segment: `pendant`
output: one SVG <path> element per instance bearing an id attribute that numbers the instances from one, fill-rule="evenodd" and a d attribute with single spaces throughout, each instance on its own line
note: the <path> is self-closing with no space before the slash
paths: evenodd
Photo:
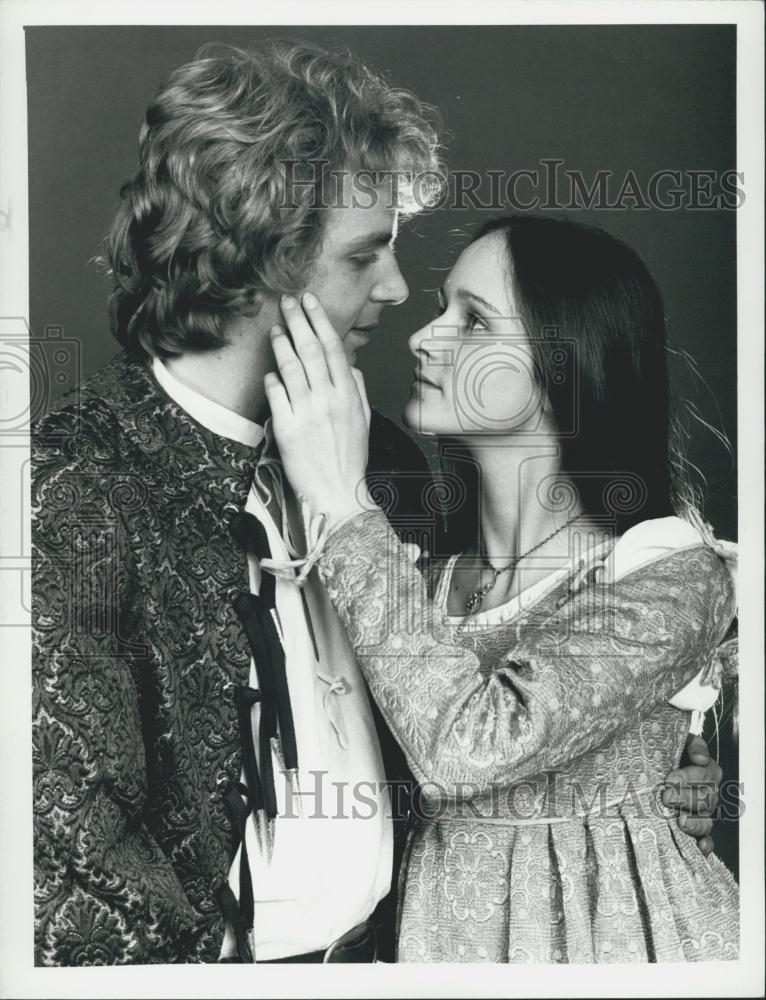
<path id="1" fill-rule="evenodd" d="M 500 574 L 500 571 L 492 569 L 493 576 L 492 580 L 479 588 L 471 594 L 469 596 L 466 602 L 466 614 L 471 615 L 474 611 L 478 609 L 486 596 L 494 587 Z"/>
<path id="2" fill-rule="evenodd" d="M 466 614 L 469 615 L 473 614 L 474 612 L 481 603 L 483 596 L 480 591 L 474 591 L 468 598 L 466 604 Z"/>

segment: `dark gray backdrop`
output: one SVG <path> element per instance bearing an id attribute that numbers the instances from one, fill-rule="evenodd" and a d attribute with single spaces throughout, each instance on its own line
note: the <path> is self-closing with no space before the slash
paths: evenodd
<path id="1" fill-rule="evenodd" d="M 135 170 L 138 128 L 160 79 L 209 40 L 243 44 L 275 35 L 346 47 L 441 109 L 450 134 L 449 165 L 460 170 L 536 170 L 544 158 L 564 160 L 563 169 L 579 170 L 591 181 L 602 168 L 621 178 L 631 169 L 644 184 L 659 169 L 725 171 L 736 168 L 736 29 L 731 25 L 698 26 L 146 27 L 27 27 L 30 212 L 30 321 L 35 338 L 54 325 L 80 346 L 79 374 L 86 377 L 115 352 L 106 313 L 106 284 L 91 261 L 108 226 L 121 184 Z M 663 289 L 671 342 L 693 354 L 709 387 L 696 392 L 703 415 L 736 440 L 736 216 L 732 210 L 573 210 L 565 212 L 570 218 L 602 226 L 640 251 Z M 361 357 L 372 403 L 397 420 L 406 396 L 412 360 L 405 346 L 408 335 L 426 321 L 433 299 L 423 290 L 440 284 L 443 277 L 432 265 L 448 265 L 456 227 L 467 233 L 487 212 L 443 210 L 419 217 L 399 235 L 399 258 L 412 293 L 406 305 L 385 314 L 383 326 Z M 724 537 L 736 537 L 733 463 L 711 434 L 699 431 L 690 454 L 709 480 L 707 514 Z M 733 824 L 717 824 L 716 836 L 726 862 L 737 864 Z M 728 777 L 736 777 L 736 756 L 727 748 L 722 756 Z M 50 387 L 51 399 L 70 387 L 77 371 Z"/>

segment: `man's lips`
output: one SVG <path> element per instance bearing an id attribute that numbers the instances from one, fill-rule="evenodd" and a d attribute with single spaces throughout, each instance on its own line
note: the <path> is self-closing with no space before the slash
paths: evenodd
<path id="1" fill-rule="evenodd" d="M 372 326 L 370 327 L 362 327 L 352 328 L 348 331 L 347 338 L 353 337 L 354 341 L 357 342 L 355 346 L 363 346 L 370 342 L 370 335 L 376 327 Z"/>

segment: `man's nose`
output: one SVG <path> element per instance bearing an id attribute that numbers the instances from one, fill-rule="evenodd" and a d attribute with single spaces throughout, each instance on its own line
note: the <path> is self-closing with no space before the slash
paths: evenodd
<path id="1" fill-rule="evenodd" d="M 372 297 L 375 301 L 391 305 L 402 304 L 409 297 L 409 289 L 395 258 L 393 258 L 385 274 L 375 286 L 372 293 Z"/>

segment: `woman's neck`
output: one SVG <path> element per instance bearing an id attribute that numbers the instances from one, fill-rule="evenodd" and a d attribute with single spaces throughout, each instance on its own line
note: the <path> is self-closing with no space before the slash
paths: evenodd
<path id="1" fill-rule="evenodd" d="M 559 445 L 554 436 L 523 442 L 518 439 L 483 439 L 463 443 L 480 469 L 480 520 L 474 547 L 461 556 L 452 573 L 447 607 L 450 614 L 464 615 L 479 589 L 493 581 L 489 566 L 504 570 L 480 600 L 480 610 L 486 611 L 506 603 L 525 590 L 581 557 L 590 546 L 604 542 L 608 536 L 585 515 L 576 492 L 561 470 Z"/>
<path id="2" fill-rule="evenodd" d="M 542 438 L 526 444 L 510 439 L 483 440 L 469 445 L 469 451 L 481 469 L 479 522 L 479 539 L 482 552 L 494 566 L 503 565 L 533 548 L 548 536 L 582 513 L 579 499 L 562 479 L 560 464 L 560 449 L 555 440 Z"/>

